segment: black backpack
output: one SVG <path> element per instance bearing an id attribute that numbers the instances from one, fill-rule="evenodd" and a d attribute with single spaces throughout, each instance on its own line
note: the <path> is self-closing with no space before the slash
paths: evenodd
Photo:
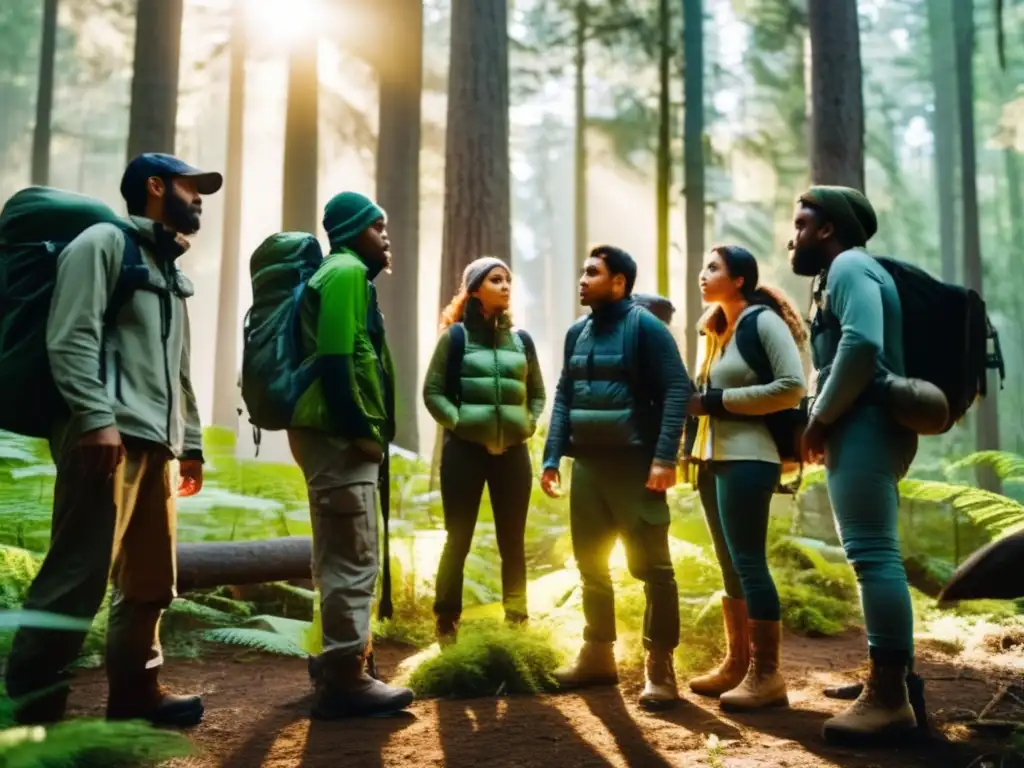
<path id="1" fill-rule="evenodd" d="M 939 280 L 917 266 L 889 257 L 873 256 L 894 279 L 902 307 L 903 337 L 905 377 L 928 381 L 944 392 L 950 413 L 942 434 L 959 422 L 978 397 L 987 395 L 988 370 L 998 370 L 1001 389 L 1005 378 L 1005 366 L 997 332 L 988 317 L 986 303 L 975 290 Z M 835 326 L 840 322 L 832 313 L 826 311 L 822 320 Z"/>
<path id="2" fill-rule="evenodd" d="M 464 323 L 456 322 L 449 327 L 449 345 L 445 373 L 445 397 L 457 407 L 461 401 L 461 368 L 464 357 L 466 345 L 466 333 Z M 515 333 L 519 338 L 528 361 L 536 360 L 536 349 L 532 338 L 524 329 L 516 329 Z"/>

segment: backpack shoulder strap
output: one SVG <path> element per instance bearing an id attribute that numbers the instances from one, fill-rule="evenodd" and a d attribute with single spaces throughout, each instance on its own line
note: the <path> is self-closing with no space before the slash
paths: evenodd
<path id="1" fill-rule="evenodd" d="M 741 319 L 737 326 L 734 337 L 739 353 L 754 372 L 761 384 L 769 383 L 774 380 L 774 374 L 761 340 L 758 327 L 758 319 L 762 312 L 771 310 L 763 305 L 755 308 Z"/>
<path id="2" fill-rule="evenodd" d="M 526 355 L 528 362 L 532 361 L 536 359 L 536 349 L 535 344 L 530 334 L 525 329 L 516 329 L 515 333 L 518 337 L 522 345 L 522 347 Z"/>
<path id="3" fill-rule="evenodd" d="M 448 330 L 449 342 L 445 373 L 445 389 L 446 397 L 453 403 L 457 405 L 461 399 L 461 371 L 466 343 L 465 327 L 460 321 L 449 326 Z"/>
<path id="4" fill-rule="evenodd" d="M 649 311 L 636 304 L 628 313 L 624 322 L 624 362 L 631 389 L 634 395 L 642 390 L 643 377 L 639 374 L 638 362 L 641 358 L 641 338 L 642 331 L 641 314 Z"/>
<path id="5" fill-rule="evenodd" d="M 126 226 L 119 226 L 124 236 L 124 247 L 120 272 L 115 286 L 103 317 L 104 324 L 109 327 L 113 324 L 118 314 L 136 289 L 145 284 L 148 279 L 148 269 L 143 260 L 141 248 L 138 239 L 139 233 L 133 228 Z"/>

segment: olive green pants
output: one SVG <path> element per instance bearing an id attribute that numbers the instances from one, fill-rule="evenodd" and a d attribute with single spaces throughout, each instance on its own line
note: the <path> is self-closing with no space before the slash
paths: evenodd
<path id="1" fill-rule="evenodd" d="M 645 584 L 644 648 L 674 649 L 680 641 L 678 591 L 668 545 L 669 511 L 665 495 L 645 488 L 651 463 L 644 457 L 625 455 L 612 458 L 581 458 L 574 461 L 571 480 L 570 521 L 573 550 L 581 576 L 585 622 L 584 639 L 591 642 L 613 642 L 616 638 L 614 590 L 609 567 L 610 554 L 618 538 L 622 536 L 630 573 Z"/>

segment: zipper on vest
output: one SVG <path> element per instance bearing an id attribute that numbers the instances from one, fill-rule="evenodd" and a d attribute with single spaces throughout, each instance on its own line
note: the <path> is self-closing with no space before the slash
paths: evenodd
<path id="1" fill-rule="evenodd" d="M 494 360 L 495 392 L 495 415 L 497 426 L 497 446 L 499 450 L 504 450 L 503 434 L 500 403 L 501 405 L 501 379 L 498 355 L 498 340 L 499 334 L 497 324 L 497 319 L 495 323 L 494 333 L 492 337 L 492 349 Z"/>

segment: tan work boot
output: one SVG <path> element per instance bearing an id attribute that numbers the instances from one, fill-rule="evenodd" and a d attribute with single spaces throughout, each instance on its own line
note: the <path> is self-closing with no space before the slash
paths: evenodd
<path id="1" fill-rule="evenodd" d="M 688 685 L 692 691 L 700 695 L 709 696 L 718 696 L 736 687 L 743 679 L 749 665 L 750 653 L 750 641 L 746 601 L 723 596 L 722 603 L 723 622 L 725 626 L 727 645 L 727 650 L 725 658 L 718 667 L 709 673 L 691 680 Z"/>
<path id="2" fill-rule="evenodd" d="M 880 665 L 872 659 L 869 675 L 860 696 L 841 714 L 826 721 L 823 727 L 823 737 L 830 741 L 852 741 L 860 743 L 886 740 L 908 736 L 915 732 L 918 724 L 910 702 L 906 680 L 907 670 L 905 665 Z"/>
<path id="3" fill-rule="evenodd" d="M 671 650 L 661 650 L 653 649 L 647 652 L 645 666 L 645 687 L 639 698 L 638 705 L 649 710 L 659 710 L 666 709 L 675 705 L 679 698 L 673 663 L 673 654 Z"/>
<path id="4" fill-rule="evenodd" d="M 781 621 L 749 620 L 751 642 L 751 659 L 746 675 L 737 687 L 720 695 L 720 707 L 727 711 L 739 711 L 773 707 L 785 707 L 789 705 L 788 694 L 785 681 L 779 671 L 781 659 Z"/>
<path id="5" fill-rule="evenodd" d="M 614 643 L 585 642 L 582 647 L 574 664 L 570 667 L 555 671 L 554 676 L 561 689 L 569 689 L 595 685 L 614 685 L 618 683 L 617 669 L 614 654 Z"/>

